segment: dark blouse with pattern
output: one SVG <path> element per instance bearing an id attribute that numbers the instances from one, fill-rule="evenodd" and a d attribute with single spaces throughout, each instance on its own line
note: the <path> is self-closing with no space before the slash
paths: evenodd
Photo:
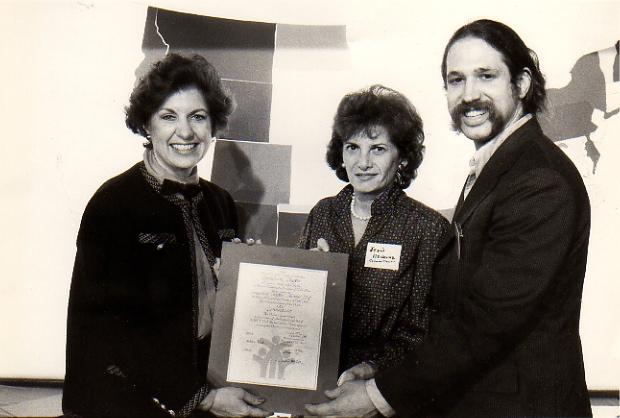
<path id="1" fill-rule="evenodd" d="M 428 327 L 428 309 L 427 298 L 430 288 L 433 265 L 442 235 L 447 231 L 449 224 L 438 212 L 408 197 L 400 188 L 393 186 L 380 195 L 373 203 L 371 209 L 372 216 L 359 243 L 355 247 L 350 211 L 350 206 L 353 189 L 349 184 L 335 196 L 322 199 L 311 211 L 297 247 L 308 249 L 316 247 L 318 238 L 323 238 L 328 242 L 331 252 L 349 253 L 349 261 L 340 364 L 341 371 L 364 361 L 374 361 L 380 369 L 396 364 L 401 361 L 405 352 L 422 341 Z M 368 242 L 402 245 L 398 271 L 364 267 Z"/>

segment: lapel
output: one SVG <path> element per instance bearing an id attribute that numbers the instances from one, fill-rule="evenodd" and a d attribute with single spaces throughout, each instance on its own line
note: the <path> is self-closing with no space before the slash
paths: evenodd
<path id="1" fill-rule="evenodd" d="M 460 210 L 463 204 L 464 200 L 464 193 L 467 180 L 464 183 L 455 208 L 452 219 L 456 219 L 455 218 L 457 214 Z"/>
<path id="2" fill-rule="evenodd" d="M 372 204 L 371 210 L 372 216 L 362 237 L 357 247 L 365 248 L 368 242 L 382 230 L 390 218 L 390 214 L 394 211 L 400 199 L 405 195 L 404 191 L 397 186 L 395 181 L 389 188 L 378 196 Z"/>
<path id="3" fill-rule="evenodd" d="M 335 209 L 337 214 L 336 220 L 334 223 L 334 230 L 340 241 L 346 243 L 349 254 L 353 252 L 354 246 L 354 241 L 351 217 L 350 216 L 350 204 L 353 191 L 353 187 L 349 184 L 336 195 L 337 204 Z"/>
<path id="4" fill-rule="evenodd" d="M 508 137 L 494 153 L 481 172 L 465 200 L 462 191 L 453 217 L 453 233 L 447 234 L 441 247 L 443 249 L 459 233 L 456 229 L 456 225 L 462 226 L 473 213 L 478 206 L 484 199 L 496 186 L 501 176 L 511 168 L 515 162 L 525 149 L 529 147 L 532 139 L 543 135 L 540 127 L 536 119 L 534 117 Z"/>

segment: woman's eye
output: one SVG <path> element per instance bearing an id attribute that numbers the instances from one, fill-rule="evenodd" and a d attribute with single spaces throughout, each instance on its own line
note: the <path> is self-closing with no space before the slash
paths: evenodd
<path id="1" fill-rule="evenodd" d="M 386 150 L 386 148 L 382 146 L 380 146 L 372 148 L 373 153 L 377 154 L 381 154 L 385 152 Z"/>
<path id="2" fill-rule="evenodd" d="M 196 121 L 203 121 L 207 119 L 207 116 L 203 114 L 195 114 L 191 116 L 192 119 Z"/>
<path id="3" fill-rule="evenodd" d="M 176 116 L 172 114 L 164 114 L 159 117 L 162 119 L 168 121 L 172 121 L 176 119 Z"/>
<path id="4" fill-rule="evenodd" d="M 344 149 L 347 151 L 352 151 L 356 149 L 357 149 L 357 145 L 348 143 L 350 144 L 345 144 Z"/>

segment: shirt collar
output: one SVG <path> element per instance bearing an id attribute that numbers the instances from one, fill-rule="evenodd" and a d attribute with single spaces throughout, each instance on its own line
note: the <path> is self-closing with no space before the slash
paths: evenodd
<path id="1" fill-rule="evenodd" d="M 404 191 L 393 181 L 392 185 L 379 195 L 373 202 L 371 206 L 371 214 L 374 216 L 386 213 L 396 206 L 399 199 L 404 195 Z M 343 212 L 348 212 L 350 209 L 351 197 L 353 193 L 353 188 L 351 184 L 349 184 L 339 192 L 336 198 L 340 205 Z"/>
<path id="2" fill-rule="evenodd" d="M 502 132 L 479 148 L 475 152 L 469 162 L 470 174 L 474 173 L 476 178 L 479 177 L 482 170 L 494 153 L 512 133 L 522 126 L 532 118 L 532 114 L 527 114 L 505 128 Z"/>

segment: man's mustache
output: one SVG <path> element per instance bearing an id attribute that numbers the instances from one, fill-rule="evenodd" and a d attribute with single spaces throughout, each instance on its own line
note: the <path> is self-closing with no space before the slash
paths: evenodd
<path id="1" fill-rule="evenodd" d="M 453 117 L 459 117 L 463 116 L 468 112 L 474 110 L 484 111 L 490 114 L 494 114 L 494 107 L 490 102 L 486 101 L 478 100 L 470 102 L 461 102 L 453 109 L 452 113 Z"/>

